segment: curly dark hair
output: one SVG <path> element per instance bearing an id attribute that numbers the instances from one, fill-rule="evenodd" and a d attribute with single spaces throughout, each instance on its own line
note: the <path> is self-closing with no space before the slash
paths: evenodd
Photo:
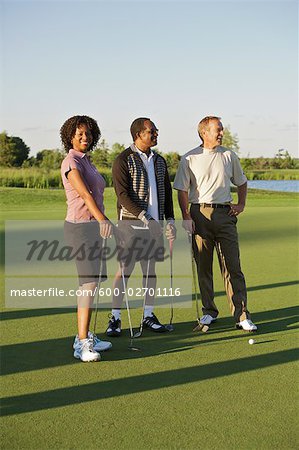
<path id="1" fill-rule="evenodd" d="M 61 141 L 63 145 L 66 152 L 68 153 L 71 148 L 72 150 L 72 140 L 75 135 L 76 131 L 80 126 L 85 125 L 90 131 L 92 135 L 92 142 L 88 150 L 91 151 L 95 148 L 101 136 L 101 133 L 97 123 L 94 119 L 84 115 L 78 115 L 70 118 L 65 121 L 60 130 Z"/>

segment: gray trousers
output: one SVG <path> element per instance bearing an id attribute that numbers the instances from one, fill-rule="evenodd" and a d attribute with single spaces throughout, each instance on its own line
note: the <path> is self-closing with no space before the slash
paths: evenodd
<path id="1" fill-rule="evenodd" d="M 216 248 L 217 253 L 225 288 L 229 303 L 231 312 L 236 322 L 251 318 L 247 306 L 247 293 L 244 275 L 241 270 L 237 228 L 236 229 L 237 217 L 228 215 L 229 208 L 220 208 L 214 209 L 210 207 L 206 207 L 196 204 L 192 204 L 190 210 L 191 216 L 195 224 L 195 232 L 192 243 L 195 260 L 197 265 L 198 279 L 202 299 L 203 309 L 202 307 L 203 314 L 208 314 L 215 318 L 218 316 L 218 310 L 214 301 L 213 270 L 213 260 L 214 248 Z"/>

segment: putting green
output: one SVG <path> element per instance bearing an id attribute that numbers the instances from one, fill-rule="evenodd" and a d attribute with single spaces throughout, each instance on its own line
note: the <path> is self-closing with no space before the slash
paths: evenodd
<path id="1" fill-rule="evenodd" d="M 216 301 L 220 311 L 219 318 L 207 334 L 192 333 L 196 308 L 175 310 L 175 331 L 161 336 L 146 331 L 138 341 L 141 352 L 128 352 L 128 324 L 125 312 L 123 318 L 123 337 L 113 340 L 113 350 L 103 354 L 101 363 L 82 364 L 72 357 L 72 340 L 77 328 L 75 311 L 66 309 L 2 310 L 2 428 L 2 446 L 6 449 L 137 449 L 247 449 L 298 449 L 298 434 L 297 429 L 298 401 L 297 376 L 298 310 L 296 306 L 298 297 L 298 196 L 294 194 L 249 193 L 247 210 L 239 219 L 239 228 L 242 266 L 247 280 L 250 310 L 259 328 L 254 346 L 247 343 L 251 335 L 234 329 L 218 268 L 215 262 L 215 281 Z M 1 189 L 3 210 L 2 219 L 63 219 L 65 209 L 63 192 L 19 189 Z M 107 324 L 108 311 L 100 310 L 98 318 L 98 333 L 102 337 Z M 115 216 L 114 192 L 109 188 L 106 200 L 107 215 Z M 158 316 L 165 324 L 169 319 L 169 310 L 157 309 Z M 4 254 L 2 246 L 1 298 L 4 299 Z M 141 310 L 133 310 L 133 323 L 138 325 Z"/>

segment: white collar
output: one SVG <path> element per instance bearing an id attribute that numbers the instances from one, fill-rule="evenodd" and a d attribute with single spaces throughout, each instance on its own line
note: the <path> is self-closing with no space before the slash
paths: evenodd
<path id="1" fill-rule="evenodd" d="M 145 152 L 143 152 L 134 144 L 133 144 L 135 151 L 141 156 L 146 156 L 147 159 L 149 159 L 154 156 L 154 153 L 151 148 L 150 151 L 150 152 L 148 156 L 147 156 Z"/>

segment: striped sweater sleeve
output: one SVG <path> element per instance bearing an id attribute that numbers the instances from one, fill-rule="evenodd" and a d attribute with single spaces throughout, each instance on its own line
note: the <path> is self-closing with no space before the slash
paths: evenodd
<path id="1" fill-rule="evenodd" d="M 122 152 L 116 159 L 113 164 L 112 171 L 113 183 L 117 198 L 118 206 L 118 212 L 122 206 L 137 218 L 142 213 L 143 209 L 134 202 L 132 200 L 130 197 L 130 176 L 127 163 L 126 156 L 126 152 Z"/>

